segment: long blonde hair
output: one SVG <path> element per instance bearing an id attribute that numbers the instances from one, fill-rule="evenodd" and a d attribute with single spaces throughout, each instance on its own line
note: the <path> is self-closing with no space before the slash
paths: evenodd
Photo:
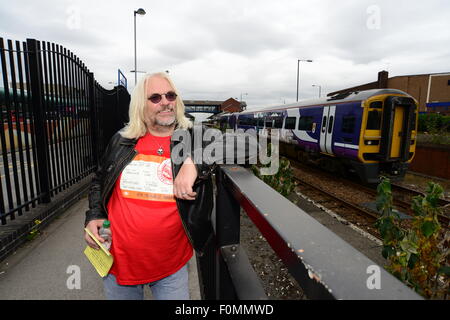
<path id="1" fill-rule="evenodd" d="M 174 84 L 166 72 L 157 72 L 159 73 L 148 74 L 140 79 L 133 90 L 131 97 L 129 108 L 129 121 L 120 133 L 123 137 L 131 139 L 137 139 L 143 136 L 147 133 L 147 127 L 145 123 L 144 113 L 147 101 L 146 86 L 147 82 L 150 78 L 157 77 L 166 79 L 177 95 L 176 102 L 176 127 L 179 129 L 187 129 L 192 127 L 192 122 L 184 115 L 185 109 L 184 103 L 179 94 L 179 93 Z"/>

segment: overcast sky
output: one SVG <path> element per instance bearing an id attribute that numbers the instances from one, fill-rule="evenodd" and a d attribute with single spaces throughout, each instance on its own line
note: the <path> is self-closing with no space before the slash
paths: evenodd
<path id="1" fill-rule="evenodd" d="M 134 83 L 134 42 L 133 11 L 144 7 L 146 15 L 137 17 L 137 46 L 138 70 L 152 72 L 168 70 L 184 99 L 223 100 L 232 97 L 245 100 L 250 108 L 296 101 L 297 59 L 313 59 L 312 63 L 300 62 L 300 99 L 319 97 L 319 89 L 312 84 L 322 86 L 322 94 L 376 80 L 378 71 L 389 70 L 389 76 L 450 71 L 450 2 L 446 0 L 409 1 L 323 0 L 313 1 L 283 0 L 184 0 L 145 1 L 83 0 L 22 0 L 12 1 L 0 0 L 0 35 L 3 39 L 23 40 L 30 38 L 58 43 L 75 53 L 95 75 L 97 81 L 107 88 L 112 88 L 117 79 L 117 69 L 121 69 L 128 79 L 130 90 Z"/>

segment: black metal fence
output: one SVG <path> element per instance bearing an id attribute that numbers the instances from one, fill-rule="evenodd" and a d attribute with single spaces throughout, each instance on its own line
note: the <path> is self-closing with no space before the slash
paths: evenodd
<path id="1" fill-rule="evenodd" d="M 245 250 L 240 243 L 240 212 L 242 208 L 257 227 L 309 299 L 399 299 L 422 299 L 421 297 L 386 271 L 340 238 L 302 210 L 257 178 L 250 170 L 235 166 L 221 166 L 216 172 L 216 182 L 217 190 L 213 222 L 215 229 L 215 237 L 205 254 L 197 259 L 202 299 L 215 300 L 263 300 L 267 298 L 262 285 L 250 262 Z"/>
<path id="2" fill-rule="evenodd" d="M 122 127 L 127 120 L 127 113 L 130 96 L 124 87 L 119 86 L 112 90 L 106 90 L 95 81 L 94 76 L 79 58 L 70 51 L 57 44 L 29 39 L 24 42 L 7 40 L 6 48 L 3 38 L 0 38 L 1 77 L 0 82 L 0 144 L 1 148 L 0 211 L 0 219 L 2 226 L 8 222 L 7 218 L 13 220 L 40 203 L 48 203 L 56 195 L 89 175 L 96 168 L 99 157 L 113 133 Z"/>

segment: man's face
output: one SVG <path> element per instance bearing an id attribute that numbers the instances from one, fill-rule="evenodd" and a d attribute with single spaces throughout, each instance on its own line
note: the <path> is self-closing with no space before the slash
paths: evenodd
<path id="1" fill-rule="evenodd" d="M 165 94 L 169 92 L 174 92 L 174 90 L 166 79 L 158 77 L 153 77 L 148 79 L 146 83 L 146 99 L 145 119 L 147 126 L 153 127 L 156 126 L 160 126 L 169 127 L 175 124 L 176 116 L 176 101 L 168 101 Z M 160 94 L 162 95 L 161 99 L 158 103 L 154 103 L 148 99 L 148 98 L 154 94 Z"/>

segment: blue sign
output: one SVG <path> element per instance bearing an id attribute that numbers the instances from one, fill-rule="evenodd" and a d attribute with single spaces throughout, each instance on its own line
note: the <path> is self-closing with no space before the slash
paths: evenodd
<path id="1" fill-rule="evenodd" d="M 125 87 L 126 89 L 127 87 L 127 79 L 123 73 L 122 73 L 120 69 L 118 69 L 118 85 L 121 85 Z"/>

